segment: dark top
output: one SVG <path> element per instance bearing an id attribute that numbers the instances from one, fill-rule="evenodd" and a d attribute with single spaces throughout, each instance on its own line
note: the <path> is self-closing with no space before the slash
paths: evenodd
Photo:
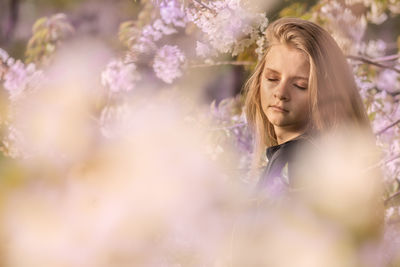
<path id="1" fill-rule="evenodd" d="M 287 193 L 293 186 L 292 165 L 296 158 L 298 149 L 307 140 L 305 135 L 301 135 L 282 144 L 266 148 L 266 152 L 268 163 L 258 183 L 257 187 L 263 195 L 269 198 L 279 198 Z"/>

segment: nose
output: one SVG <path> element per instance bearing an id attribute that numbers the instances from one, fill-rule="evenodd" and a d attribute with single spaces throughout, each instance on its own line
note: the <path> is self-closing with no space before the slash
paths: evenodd
<path id="1" fill-rule="evenodd" d="M 282 81 L 276 86 L 276 87 L 273 93 L 274 97 L 278 98 L 278 99 L 283 101 L 287 101 L 291 98 L 290 97 L 289 87 L 286 82 Z"/>

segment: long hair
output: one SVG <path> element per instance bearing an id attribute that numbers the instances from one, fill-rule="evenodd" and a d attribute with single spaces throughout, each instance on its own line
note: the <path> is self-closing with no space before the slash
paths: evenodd
<path id="1" fill-rule="evenodd" d="M 335 41 L 328 32 L 316 24 L 309 21 L 296 18 L 281 18 L 270 24 L 267 28 L 265 34 L 267 40 L 265 53 L 257 65 L 254 72 L 244 86 L 245 102 L 244 110 L 248 124 L 253 133 L 254 147 L 252 169 L 259 167 L 266 147 L 277 145 L 277 140 L 273 125 L 268 120 L 262 109 L 260 93 L 260 86 L 263 72 L 266 61 L 266 56 L 273 45 L 282 44 L 296 48 L 305 53 L 310 63 L 310 72 L 308 86 L 310 119 L 307 132 L 317 133 L 338 128 L 347 124 L 356 127 L 371 129 L 370 124 L 355 82 L 354 77 L 343 53 Z"/>

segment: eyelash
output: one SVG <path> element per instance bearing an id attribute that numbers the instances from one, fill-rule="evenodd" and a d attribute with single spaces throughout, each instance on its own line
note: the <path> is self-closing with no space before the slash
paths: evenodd
<path id="1" fill-rule="evenodd" d="M 306 87 L 302 87 L 295 84 L 294 85 L 294 86 L 302 90 L 306 90 L 308 88 Z M 277 79 L 271 79 L 267 78 L 267 80 L 271 82 L 275 82 L 279 80 Z"/>

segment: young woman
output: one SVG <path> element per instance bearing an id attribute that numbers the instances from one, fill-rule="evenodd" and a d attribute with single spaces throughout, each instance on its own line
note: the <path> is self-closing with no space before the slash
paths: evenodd
<path id="1" fill-rule="evenodd" d="M 268 159 L 268 163 L 258 182 L 259 188 L 272 188 L 271 194 L 277 193 L 292 185 L 291 174 L 291 165 L 296 149 L 299 145 L 312 139 L 316 135 L 348 125 L 353 127 L 364 128 L 371 132 L 369 122 L 351 70 L 340 48 L 328 32 L 316 24 L 311 22 L 295 18 L 282 18 L 269 25 L 266 31 L 267 46 L 265 54 L 246 84 L 244 88 L 245 96 L 245 112 L 249 126 L 254 132 L 254 158 L 252 166 L 253 170 L 260 169 L 265 151 Z"/>

